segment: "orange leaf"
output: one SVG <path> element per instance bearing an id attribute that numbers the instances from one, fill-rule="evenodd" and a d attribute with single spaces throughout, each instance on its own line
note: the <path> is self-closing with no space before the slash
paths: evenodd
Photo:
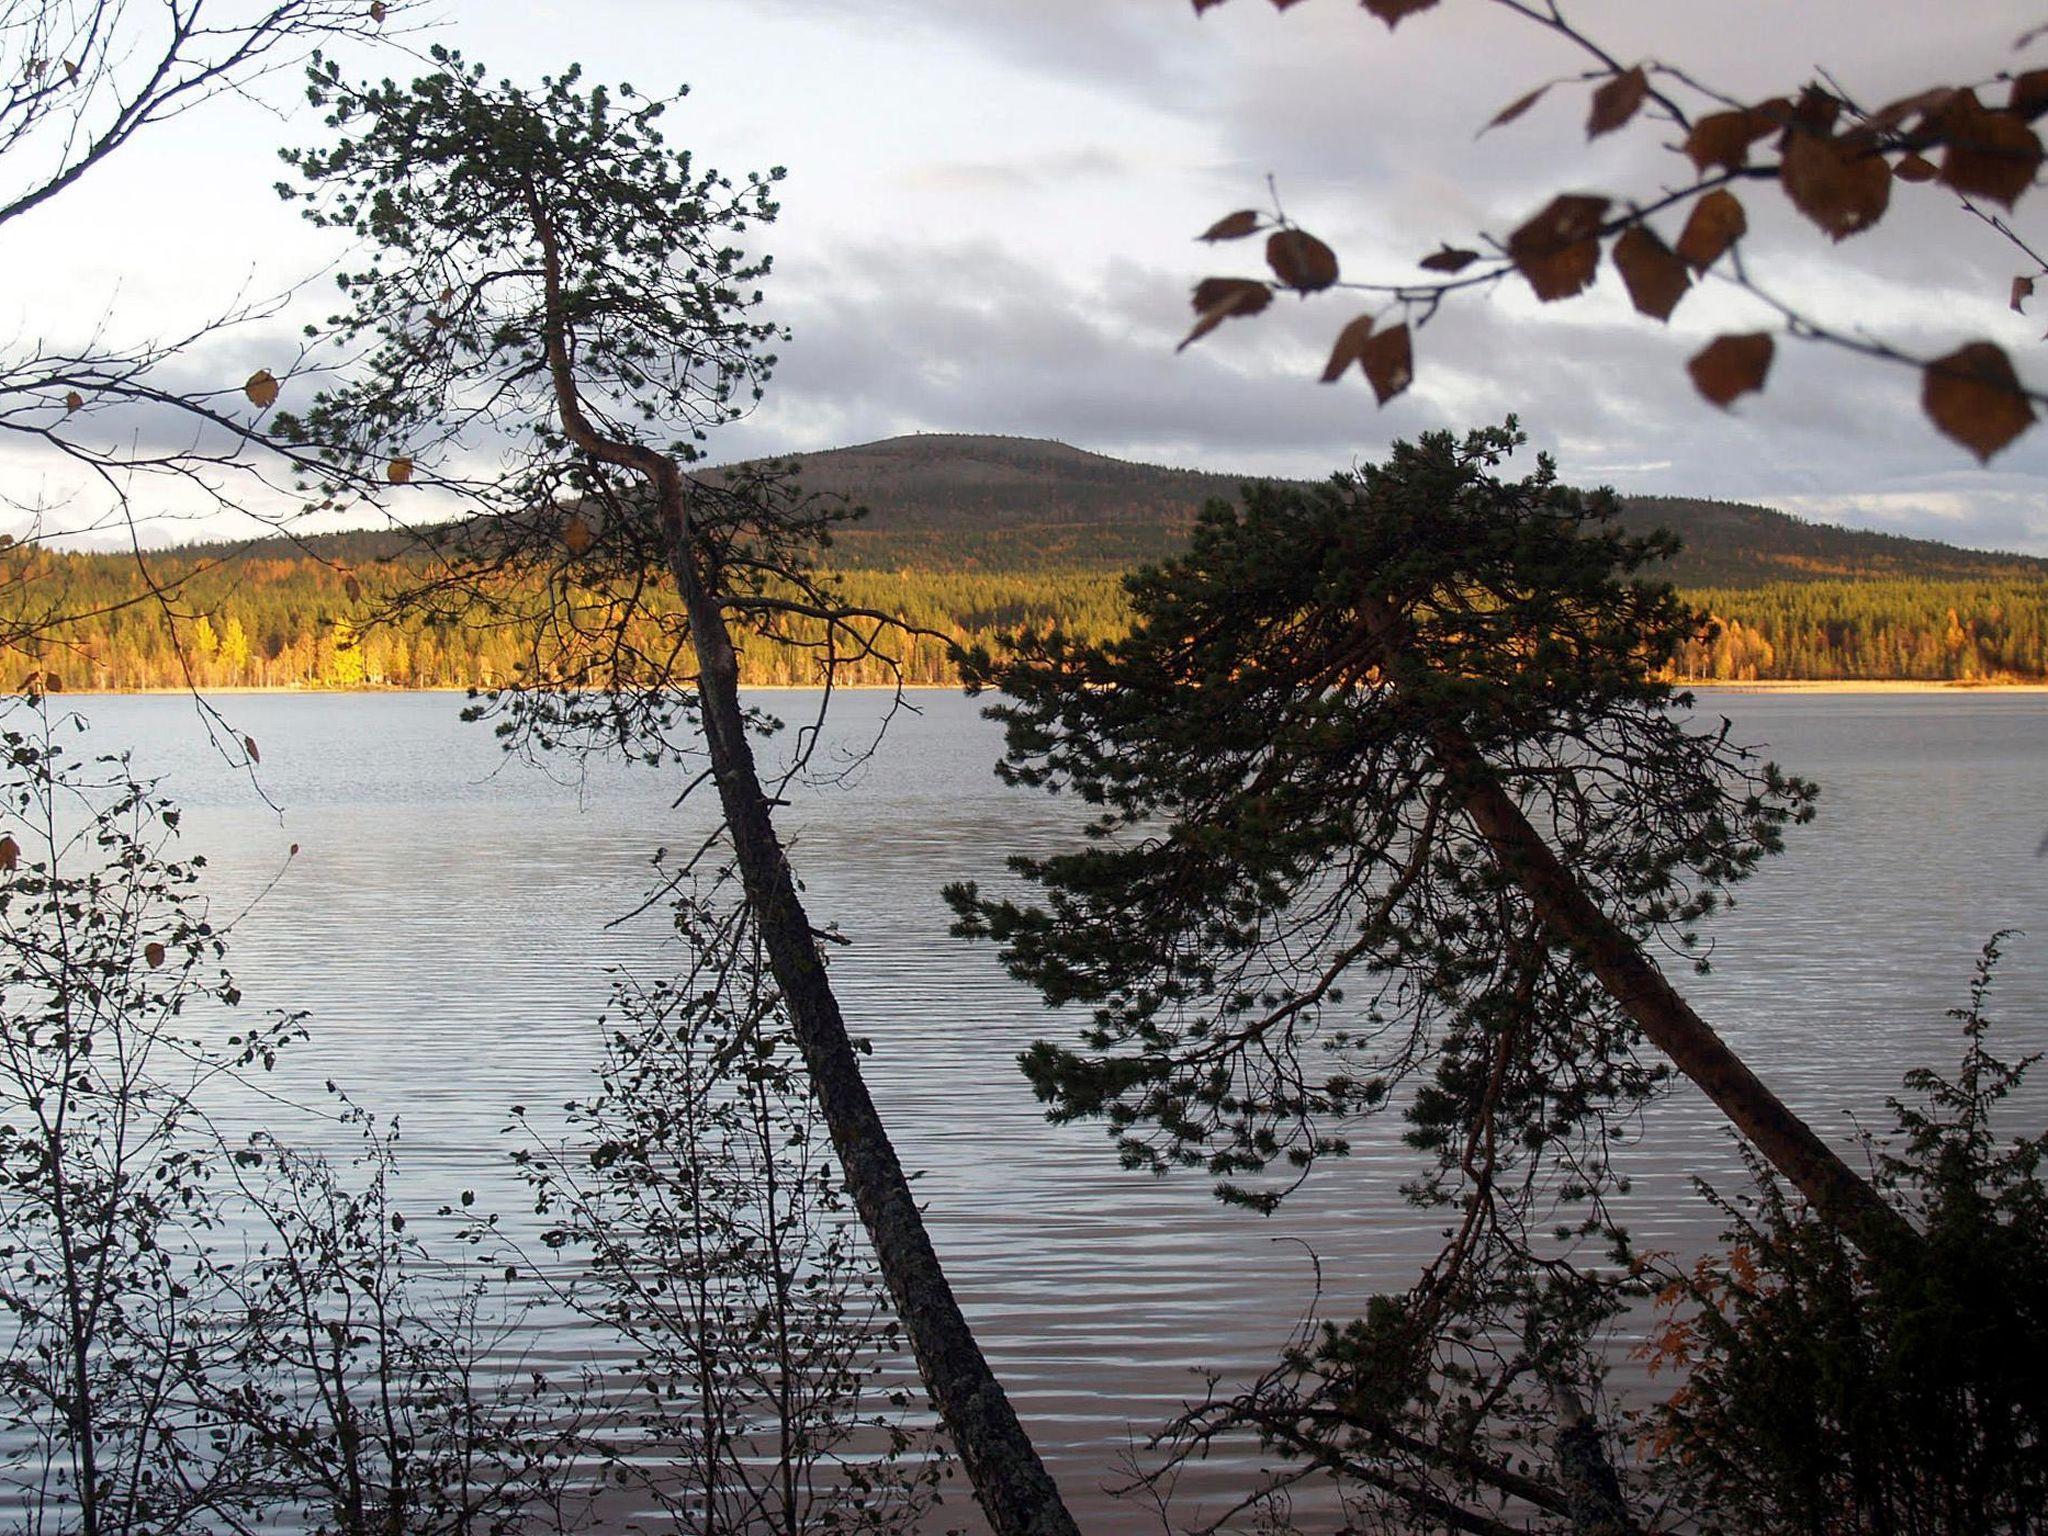
<path id="1" fill-rule="evenodd" d="M 152 968 L 160 967 L 164 963 L 167 953 L 164 945 L 156 941 L 151 941 L 145 945 L 144 955 L 148 965 Z"/>
<path id="2" fill-rule="evenodd" d="M 1518 98 L 1499 111 L 1479 132 L 1475 137 L 1483 135 L 1494 128 L 1513 122 L 1535 105 L 1548 90 L 1550 83 L 1546 83 Z"/>
<path id="3" fill-rule="evenodd" d="M 1420 266 L 1426 270 L 1454 274 L 1478 258 L 1478 253 L 1469 249 L 1455 248 L 1445 244 L 1440 250 L 1420 260 Z"/>
<path id="4" fill-rule="evenodd" d="M 1624 232 L 1613 248 L 1613 258 L 1636 310 L 1664 322 L 1692 283 L 1684 264 L 1651 230 L 1639 224 Z"/>
<path id="5" fill-rule="evenodd" d="M 1639 110 L 1647 93 L 1647 78 L 1643 70 L 1638 66 L 1616 74 L 1593 92 L 1587 127 L 1588 139 L 1596 138 L 1624 126 Z"/>
<path id="6" fill-rule="evenodd" d="M 1984 110 L 1971 90 L 1957 91 L 1935 120 L 1934 127 L 1947 143 L 1940 170 L 1941 181 L 1963 195 L 1984 197 L 2009 207 L 2031 186 L 2044 158 L 2042 143 L 2022 118 L 2009 112 Z"/>
<path id="7" fill-rule="evenodd" d="M 260 409 L 268 409 L 279 397 L 280 383 L 267 369 L 259 369 L 246 380 L 243 388 L 248 399 Z"/>
<path id="8" fill-rule="evenodd" d="M 1194 327 L 1175 350 L 1180 350 L 1212 331 L 1228 317 L 1257 314 L 1270 304 L 1273 292 L 1265 283 L 1250 279 L 1213 277 L 1202 280 L 1194 289 L 1193 302 L 1198 317 Z"/>
<path id="9" fill-rule="evenodd" d="M 0 835 L 0 872 L 12 872 L 18 867 L 20 856 L 20 846 L 12 834 Z"/>
<path id="10" fill-rule="evenodd" d="M 1434 7 L 1439 0 L 1362 0 L 1363 7 L 1384 22 L 1392 30 L 1408 15 L 1415 14 Z"/>
<path id="11" fill-rule="evenodd" d="M 1373 331 L 1374 319 L 1370 314 L 1362 314 L 1346 324 L 1338 334 L 1321 379 L 1324 384 L 1334 382 L 1355 362 L 1360 359 L 1363 347 Z"/>
<path id="12" fill-rule="evenodd" d="M 1570 297 L 1583 290 L 1594 279 L 1599 257 L 1598 231 L 1610 200 L 1603 196 L 1564 193 L 1510 235 L 1507 251 L 1543 303 Z"/>
<path id="13" fill-rule="evenodd" d="M 1866 136 L 1853 134 L 1833 138 L 1798 128 L 1788 132 L 1779 175 L 1789 198 L 1801 212 L 1838 242 L 1871 226 L 1881 218 L 1888 205 L 1892 180 L 1890 168 Z"/>
<path id="14" fill-rule="evenodd" d="M 395 485 L 402 485 L 408 483 L 412 477 L 413 469 L 413 459 L 408 456 L 397 456 L 390 460 L 386 467 L 386 477 L 388 482 Z"/>
<path id="15" fill-rule="evenodd" d="M 2033 276 L 2021 275 L 2013 278 L 2010 293 L 2009 306 L 2015 313 L 2024 313 L 2023 307 L 2024 301 L 2033 295 L 2035 286 Z"/>
<path id="16" fill-rule="evenodd" d="M 2035 419 L 2033 408 L 2025 396 L 2005 351 L 1990 342 L 1975 342 L 1927 365 L 1923 373 L 1923 408 L 1937 427 L 1946 435 L 1970 449 L 1982 461 L 1986 461 L 2024 431 Z"/>
<path id="17" fill-rule="evenodd" d="M 1258 230 L 1260 214 L 1255 210 L 1245 209 L 1230 214 L 1214 223 L 1198 239 L 1211 242 L 1239 239 L 1250 235 Z"/>
<path id="18" fill-rule="evenodd" d="M 1933 180 L 1939 175 L 1938 168 L 1931 161 L 1916 153 L 1909 153 L 1900 159 L 1893 168 L 1893 173 L 1897 179 L 1911 183 L 1921 183 Z"/>
<path id="19" fill-rule="evenodd" d="M 1283 285 L 1305 293 L 1327 288 L 1338 280 L 1338 263 L 1334 252 L 1319 239 L 1299 229 L 1282 229 L 1274 232 L 1268 239 L 1266 253 L 1269 265 Z"/>
<path id="20" fill-rule="evenodd" d="M 1698 392 L 1712 403 L 1725 408 L 1740 395 L 1761 389 L 1772 361 L 1774 344 L 1770 334 L 1758 332 L 1720 335 L 1688 362 L 1688 371 Z"/>
<path id="21" fill-rule="evenodd" d="M 591 526 L 579 516 L 572 514 L 564 524 L 562 531 L 563 542 L 573 556 L 580 556 L 589 550 L 595 542 L 595 534 Z"/>
<path id="22" fill-rule="evenodd" d="M 245 736 L 242 743 L 246 754 L 250 762 L 254 764 L 260 764 L 261 756 L 253 737 Z"/>
<path id="23" fill-rule="evenodd" d="M 1759 111 L 1739 109 L 1708 114 L 1696 122 L 1684 145 L 1685 152 L 1701 174 L 1716 165 L 1731 170 L 1741 169 L 1747 162 L 1749 147 L 1758 139 L 1770 133 L 1773 125 Z"/>
<path id="24" fill-rule="evenodd" d="M 1361 351 L 1361 365 L 1375 392 L 1377 402 L 1381 405 L 1408 389 L 1413 377 L 1413 364 L 1410 328 L 1403 323 L 1376 334 L 1366 341 Z"/>
<path id="25" fill-rule="evenodd" d="M 1725 189 L 1717 189 L 1696 201 L 1676 248 L 1676 254 L 1696 271 L 1704 271 L 1746 233 L 1746 214 L 1739 200 Z"/>

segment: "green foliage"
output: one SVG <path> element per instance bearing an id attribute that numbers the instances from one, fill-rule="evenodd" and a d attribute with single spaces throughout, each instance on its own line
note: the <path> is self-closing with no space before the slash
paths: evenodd
<path id="1" fill-rule="evenodd" d="M 346 346 L 368 337 L 374 348 L 352 383 L 325 392 L 302 420 L 280 420 L 279 435 L 300 437 L 341 461 L 405 457 L 420 467 L 473 434 L 506 431 L 531 438 L 536 482 L 517 489 L 537 496 L 558 492 L 563 439 L 554 413 L 542 286 L 545 245 L 559 257 L 560 315 L 573 334 L 577 369 L 607 392 L 605 405 L 671 434 L 664 451 L 690 460 L 709 428 L 742 412 L 775 359 L 761 350 L 779 331 L 748 316 L 770 264 L 741 247 L 748 227 L 775 217 L 769 189 L 780 169 L 734 183 L 666 146 L 657 124 L 672 101 L 642 97 L 629 86 L 581 90 L 575 65 L 531 93 L 438 45 L 428 53 L 435 70 L 406 85 L 352 86 L 334 62 L 315 58 L 307 95 L 340 135 L 329 147 L 284 153 L 311 191 L 279 186 L 285 199 L 307 198 L 311 222 L 350 231 L 373 249 L 367 264 L 337 279 L 353 308 L 328 323 L 332 338 Z"/>
<path id="2" fill-rule="evenodd" d="M 1475 1179 L 1490 1198 L 1581 1197 L 1604 1186 L 1608 1133 L 1668 1072 L 1639 1054 L 1636 1028 L 1544 923 L 1462 808 L 1463 773 L 1446 755 L 1446 732 L 1461 733 L 1600 905 L 1633 939 L 1690 947 L 1696 927 L 1810 809 L 1813 790 L 1684 719 L 1651 665 L 1698 630 L 1700 619 L 1666 587 L 1638 574 L 1670 549 L 1669 536 L 1627 537 L 1611 529 L 1612 499 L 1559 487 L 1547 460 L 1521 482 L 1492 473 L 1520 439 L 1511 427 L 1397 446 L 1389 460 L 1315 488 L 1248 486 L 1242 508 L 1211 505 L 1184 557 L 1128 579 L 1134 626 L 1126 639 L 1088 644 L 1057 632 L 1021 634 L 1007 657 L 971 656 L 969 678 L 1006 694 L 1006 780 L 1072 792 L 1102 809 L 1083 852 L 1011 861 L 1044 906 L 952 889 L 960 932 L 1001 943 L 1005 964 L 1051 1001 L 1093 1008 L 1079 1051 L 1041 1041 L 1024 1066 L 1055 1118 L 1103 1117 L 1132 1164 L 1205 1166 L 1227 1196 L 1267 1206 L 1281 1191 L 1240 1182 L 1279 1159 L 1299 1167 L 1344 1145 L 1344 1126 L 1420 1078 L 1407 1107 L 1412 1135 L 1451 1185 Z"/>
<path id="3" fill-rule="evenodd" d="M 1891 1099 L 1896 1131 L 1878 1161 L 1878 1185 L 1926 1234 L 1925 1244 L 1905 1253 L 1862 1254 L 1793 1200 L 1767 1171 L 1753 1166 L 1755 1189 L 1740 1202 L 1716 1201 L 1731 1220 L 1728 1252 L 1673 1282 L 1652 1359 L 1687 1369 L 1683 1384 L 1665 1407 L 1656 1434 L 1663 1471 L 1712 1532 L 1893 1532 L 1924 1536 L 2035 1530 L 2048 1492 L 2048 1134 L 2002 1140 L 1995 1123 L 2039 1055 L 2008 1063 L 1992 1052 L 1986 1007 L 2001 936 L 1986 947 L 1966 1007 L 1952 1011 L 1964 1034 L 1964 1055 L 1953 1079 L 1919 1068 L 1905 1078 L 1910 1097 Z"/>

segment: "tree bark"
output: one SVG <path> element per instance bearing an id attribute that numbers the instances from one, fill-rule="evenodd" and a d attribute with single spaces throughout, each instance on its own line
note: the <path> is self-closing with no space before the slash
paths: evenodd
<path id="1" fill-rule="evenodd" d="M 698 693 L 715 779 L 742 878 L 840 1162 L 933 1403 L 950 1432 L 984 1512 L 998 1536 L 1078 1536 L 1078 1529 L 972 1332 L 948 1283 L 907 1180 L 869 1092 L 781 845 L 755 768 L 739 700 L 737 662 L 720 608 L 692 568 L 685 515 L 672 529 L 671 566 L 684 595 L 699 666 Z"/>
<path id="2" fill-rule="evenodd" d="M 1638 943 L 1605 914 L 1534 828 L 1464 732 L 1445 724 L 1434 731 L 1432 746 L 1455 795 L 1503 868 L 1529 898 L 1547 931 L 1573 951 L 1649 1039 L 1816 1209 L 1868 1252 L 1914 1245 L 1919 1239 L 1909 1223 L 1768 1087 L 1688 1004 Z M 1364 615 L 1383 656 L 1397 664 L 1402 621 L 1384 600 L 1372 600 Z"/>
<path id="3" fill-rule="evenodd" d="M 528 187 L 527 206 L 542 250 L 547 363 L 565 435 L 581 452 L 642 477 L 653 494 L 671 572 L 684 601 L 698 669 L 697 692 L 713 774 L 741 878 L 847 1183 L 927 1389 L 996 1536 L 1078 1536 L 1078 1528 L 986 1359 L 950 1288 L 906 1176 L 869 1092 L 758 777 L 738 695 L 738 666 L 719 595 L 700 573 L 684 477 L 674 459 L 642 444 L 617 441 L 599 432 L 582 408 L 562 313 L 559 258 L 551 223 L 535 189 Z"/>

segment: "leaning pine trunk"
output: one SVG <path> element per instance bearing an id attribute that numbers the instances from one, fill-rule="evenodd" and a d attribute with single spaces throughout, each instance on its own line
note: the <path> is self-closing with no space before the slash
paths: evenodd
<path id="1" fill-rule="evenodd" d="M 577 448 L 602 462 L 636 473 L 651 487 L 665 540 L 668 564 L 683 599 L 697 661 L 700 710 L 715 781 L 743 884 L 840 1163 L 926 1386 L 996 1536 L 1078 1536 L 1078 1529 L 981 1350 L 942 1270 L 906 1177 L 868 1090 L 783 850 L 755 767 L 738 693 L 738 665 L 719 598 L 700 573 L 682 472 L 673 458 L 643 445 L 614 440 L 598 432 L 581 407 L 562 313 L 560 264 L 551 221 L 531 190 L 527 205 L 542 249 L 547 360 L 565 434 Z"/>
<path id="2" fill-rule="evenodd" d="M 1450 787 L 1506 872 L 1525 893 L 1548 932 L 1574 952 L 1647 1037 L 1814 1206 L 1866 1250 L 1891 1249 L 1918 1241 L 1910 1225 L 1754 1073 L 1680 995 L 1641 946 L 1602 911 L 1528 820 L 1464 732 L 1446 723 L 1433 733 L 1434 753 Z M 1373 640 L 1390 660 L 1398 657 L 1402 622 L 1385 600 L 1373 600 L 1365 611 Z"/>

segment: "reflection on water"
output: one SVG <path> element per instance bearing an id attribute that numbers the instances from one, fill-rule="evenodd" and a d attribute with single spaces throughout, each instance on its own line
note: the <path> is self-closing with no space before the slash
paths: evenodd
<path id="1" fill-rule="evenodd" d="M 919 1169 L 937 1241 L 967 1310 L 1088 1529 L 1142 1524 L 1100 1493 L 1130 1442 L 1198 1388 L 1198 1367 L 1235 1371 L 1268 1363 L 1313 1289 L 1304 1241 L 1320 1256 L 1329 1312 L 1403 1285 L 1435 1241 L 1439 1222 L 1403 1204 L 1398 1186 L 1413 1165 L 1392 1134 L 1368 1137 L 1269 1220 L 1216 1206 L 1198 1179 L 1123 1172 L 1098 1131 L 1046 1126 L 1012 1062 L 1032 1037 L 1068 1027 L 1001 974 L 989 949 L 948 939 L 939 886 L 955 878 L 999 879 L 1003 857 L 1072 837 L 1071 807 L 992 779 L 998 736 L 967 699 L 931 692 L 844 787 L 794 792 L 784 822 L 815 921 L 836 923 L 853 942 L 834 952 L 834 974 L 854 1029 L 872 1039 L 871 1082 L 907 1165 Z M 187 806 L 186 845 L 212 857 L 216 903 L 232 910 L 302 850 L 237 934 L 232 960 L 253 1006 L 310 1008 L 315 1038 L 284 1065 L 285 1089 L 312 1100 L 326 1077 L 403 1121 L 407 1182 L 421 1206 L 463 1187 L 516 1209 L 499 1134 L 508 1104 L 552 1104 L 585 1091 L 608 968 L 663 965 L 659 916 L 608 926 L 640 903 L 658 846 L 687 847 L 709 812 L 693 802 L 675 809 L 676 778 L 604 764 L 571 783 L 501 759 L 486 729 L 458 724 L 454 697 L 240 696 L 225 702 L 232 724 L 260 742 L 269 808 L 210 752 L 188 701 L 164 697 L 78 700 L 101 747 L 125 746 Z M 1822 815 L 1715 926 L 1714 971 L 1681 985 L 1780 1093 L 1833 1136 L 1885 1122 L 1883 1101 L 1908 1065 L 1954 1060 L 1955 1032 L 1943 1013 L 1962 999 L 1976 950 L 1998 928 L 2037 928 L 2010 949 L 1993 1008 L 2013 1048 L 2041 1047 L 2048 996 L 2048 861 L 2034 853 L 2048 822 L 2048 700 L 2037 696 L 1728 696 L 1704 702 L 1791 769 L 1823 782 Z M 1711 1216 L 1686 1188 L 1694 1174 L 1733 1184 L 1737 1163 L 1711 1110 L 1688 1093 L 1655 1107 L 1636 1152 L 1635 1231 L 1649 1246 L 1690 1247 L 1712 1236 Z M 857 694 L 836 706 L 852 740 L 881 706 Z"/>

